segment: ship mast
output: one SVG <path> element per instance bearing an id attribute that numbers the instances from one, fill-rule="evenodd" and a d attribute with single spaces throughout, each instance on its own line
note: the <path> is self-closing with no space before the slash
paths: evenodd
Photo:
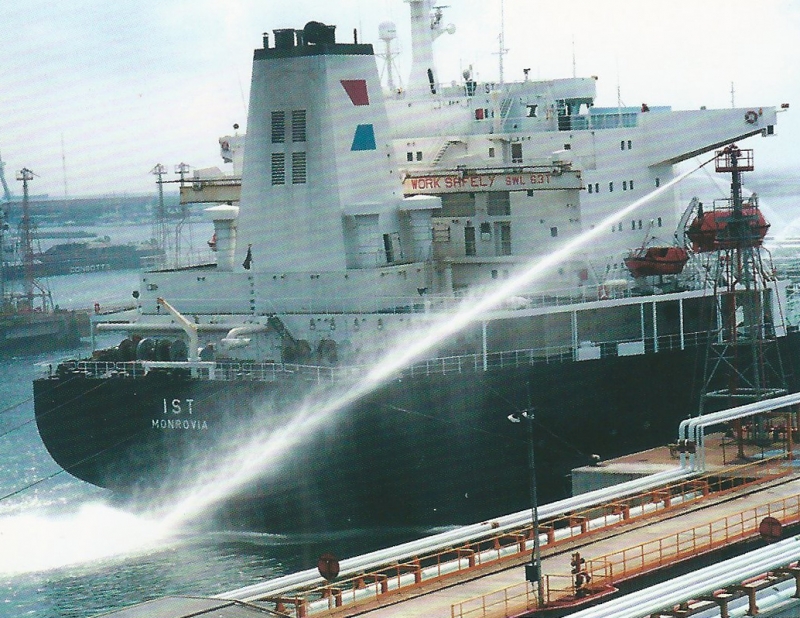
<path id="1" fill-rule="evenodd" d="M 29 188 L 28 183 L 34 178 L 34 173 L 27 168 L 24 168 L 17 173 L 17 180 L 22 181 L 23 185 L 22 217 L 21 226 L 21 232 L 22 234 L 20 239 L 23 259 L 24 282 L 25 296 L 25 308 L 30 312 L 33 308 L 33 279 L 34 275 L 33 270 L 33 258 L 32 235 L 29 202 Z"/>
<path id="2" fill-rule="evenodd" d="M 5 310 L 6 295 L 5 284 L 6 268 L 5 237 L 5 233 L 8 229 L 8 217 L 5 205 L 11 201 L 12 196 L 6 180 L 4 171 L 5 165 L 0 154 L 0 185 L 2 186 L 3 196 L 0 202 L 0 314 Z"/>
<path id="3" fill-rule="evenodd" d="M 754 170 L 752 150 L 741 150 L 733 144 L 718 152 L 715 162 L 716 171 L 731 173 L 731 196 L 728 205 L 704 213 L 701 208 L 689 231 L 690 237 L 704 227 L 706 249 L 717 249 L 712 255 L 715 262 L 712 268 L 717 304 L 716 328 L 711 331 L 700 403 L 700 414 L 787 394 L 786 382 L 778 348 L 774 315 L 783 308 L 773 306 L 775 301 L 768 283 L 771 279 L 761 260 L 760 247 L 768 226 L 758 208 L 757 198 L 753 195 L 746 203 L 742 196 L 741 172 Z M 743 457 L 741 425 L 737 424 L 739 455 Z"/>
<path id="4" fill-rule="evenodd" d="M 166 256 L 168 249 L 166 217 L 167 218 L 164 199 L 163 184 L 164 182 L 163 177 L 167 172 L 167 167 L 158 162 L 150 172 L 157 177 L 156 183 L 158 190 L 158 202 L 156 215 L 154 218 L 154 239 L 155 237 L 158 252 Z"/>
<path id="5" fill-rule="evenodd" d="M 39 311 L 46 312 L 53 310 L 51 293 L 35 278 L 34 265 L 33 240 L 33 227 L 30 214 L 29 195 L 29 182 L 36 176 L 29 168 L 24 168 L 17 173 L 16 178 L 23 183 L 22 220 L 21 218 L 20 237 L 21 253 L 23 258 L 24 290 L 18 309 L 26 312 Z M 34 300 L 38 296 L 41 300 L 41 307 L 34 306 Z"/>
<path id="6" fill-rule="evenodd" d="M 433 6 L 432 0 L 406 0 L 410 7 L 412 46 L 412 65 L 408 88 L 409 94 L 415 96 L 436 95 L 438 83 L 433 54 L 433 42 L 444 32 L 451 34 L 455 31 L 455 25 L 449 24 L 445 27 L 442 23 L 444 6 Z"/>

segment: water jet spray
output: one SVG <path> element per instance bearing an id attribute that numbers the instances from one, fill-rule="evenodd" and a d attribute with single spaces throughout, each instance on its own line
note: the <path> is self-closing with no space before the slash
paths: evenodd
<path id="1" fill-rule="evenodd" d="M 607 217 L 594 228 L 586 231 L 566 243 L 558 250 L 542 258 L 485 293 L 465 298 L 454 311 L 428 325 L 414 342 L 401 344 L 386 354 L 358 381 L 351 380 L 332 392 L 326 392 L 326 400 L 321 402 L 307 398 L 290 413 L 284 425 L 272 432 L 258 432 L 250 436 L 248 441 L 231 450 L 216 469 L 208 472 L 194 489 L 177 498 L 173 495 L 170 500 L 174 506 L 165 519 L 171 526 L 179 527 L 236 494 L 256 479 L 263 477 L 270 465 L 278 465 L 283 457 L 302 442 L 307 435 L 320 429 L 330 417 L 358 401 L 385 384 L 400 371 L 445 340 L 481 318 L 485 314 L 496 309 L 508 298 L 518 294 L 529 284 L 607 230 L 615 221 L 629 215 L 714 159 L 709 160 L 682 173 L 645 196 Z"/>

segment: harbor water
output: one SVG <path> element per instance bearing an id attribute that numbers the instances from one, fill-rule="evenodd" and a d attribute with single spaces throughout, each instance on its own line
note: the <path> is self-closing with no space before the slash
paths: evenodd
<path id="1" fill-rule="evenodd" d="M 85 341 L 80 348 L 50 352 L 32 350 L 22 355 L 0 357 L 0 591 L 0 618 L 26 616 L 37 618 L 87 617 L 161 596 L 173 594 L 212 595 L 286 573 L 315 566 L 321 553 L 333 553 L 341 559 L 424 535 L 434 530 L 412 529 L 361 529 L 309 536 L 210 529 L 200 517 L 164 539 L 157 538 L 157 523 L 118 507 L 110 493 L 72 478 L 53 462 L 39 439 L 34 420 L 31 382 L 37 372 L 63 358 L 87 354 L 90 345 Z M 48 281 L 56 303 L 66 309 L 125 304 L 139 285 L 137 271 L 112 271 L 53 277 Z M 796 192 L 782 190 L 771 196 L 762 190 L 762 204 L 791 236 L 800 235 L 793 217 Z M 202 226 L 194 235 L 203 241 L 211 234 Z M 99 232 L 117 241 L 113 230 Z M 109 344 L 116 342 L 114 335 L 107 335 Z M 778 225 L 770 233 L 780 233 Z"/>

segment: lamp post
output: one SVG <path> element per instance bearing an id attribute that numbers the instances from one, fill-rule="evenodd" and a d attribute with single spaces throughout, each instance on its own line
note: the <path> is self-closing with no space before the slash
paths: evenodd
<path id="1" fill-rule="evenodd" d="M 530 563 L 525 565 L 526 580 L 537 585 L 538 607 L 544 607 L 544 594 L 540 547 L 539 530 L 537 488 L 535 469 L 534 444 L 534 433 L 533 429 L 534 413 L 532 407 L 515 414 L 508 415 L 509 422 L 519 423 L 525 420 L 528 427 L 528 432 L 530 491 L 532 516 L 532 528 L 534 545 Z"/>

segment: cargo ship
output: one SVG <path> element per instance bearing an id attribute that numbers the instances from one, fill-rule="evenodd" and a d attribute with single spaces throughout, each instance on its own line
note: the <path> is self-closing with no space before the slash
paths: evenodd
<path id="1" fill-rule="evenodd" d="M 34 277 L 46 277 L 127 269 L 139 269 L 156 263 L 158 258 L 163 256 L 163 251 L 149 243 L 137 244 L 116 244 L 103 240 L 91 240 L 93 241 L 63 243 L 54 245 L 43 251 L 34 254 L 32 265 Z M 25 266 L 20 256 L 16 259 L 10 251 L 11 258 L 3 264 L 3 273 L 7 281 L 17 280 L 25 278 Z"/>
<path id="2" fill-rule="evenodd" d="M 183 201 L 210 204 L 205 211 L 214 223 L 215 263 L 142 272 L 134 317 L 94 321 L 95 332 L 120 332 L 120 343 L 86 358 L 66 360 L 34 381 L 35 418 L 43 443 L 57 463 L 77 478 L 131 497 L 164 488 L 171 500 L 192 479 L 206 492 L 242 473 L 214 512 L 226 524 L 273 530 L 470 523 L 529 505 L 526 436 L 507 416 L 533 409 L 540 500 L 551 500 L 569 493 L 569 471 L 577 465 L 672 441 L 680 420 L 697 412 L 702 396 L 731 381 L 708 370 L 707 354 L 724 343 L 728 354 L 754 335 L 770 357 L 758 366 L 782 366 L 774 388 L 759 378 L 751 396 L 798 389 L 799 335 L 786 319 L 786 286 L 766 266 L 751 273 L 753 286 L 719 270 L 735 241 L 716 248 L 707 231 L 745 216 L 693 202 L 682 209 L 676 202 L 677 163 L 722 148 L 722 158 L 741 151 L 728 145 L 753 136 L 772 137 L 779 109 L 773 108 L 678 111 L 656 106 L 605 109 L 594 107 L 594 78 L 482 84 L 465 71 L 463 84 L 440 86 L 432 61 L 433 40 L 448 29 L 431 0 L 410 0 L 414 58 L 409 86 L 383 93 L 372 44 L 337 42 L 334 27 L 311 21 L 302 29 L 278 29 L 255 50 L 247 131 L 220 138 L 222 157 L 234 167 L 228 176 L 198 174 L 180 190 Z M 688 256 L 685 266 L 631 274 L 624 261 L 646 232 L 642 221 L 681 239 Z M 251 464 L 230 452 L 264 432 L 262 452 L 277 446 L 280 455 L 244 474 Z M 311 400 L 338 408 L 306 431 L 295 430 L 298 406 Z M 722 314 L 757 305 L 758 328 L 741 328 Z M 485 294 L 494 299 L 455 329 L 466 304 Z M 406 359 L 368 387 L 362 379 L 397 357 Z M 531 264 L 543 263 L 567 246 L 573 249 L 530 278 Z M 693 229 L 705 245 L 693 252 L 687 234 Z M 392 41 L 391 24 L 382 25 L 382 40 Z"/>

